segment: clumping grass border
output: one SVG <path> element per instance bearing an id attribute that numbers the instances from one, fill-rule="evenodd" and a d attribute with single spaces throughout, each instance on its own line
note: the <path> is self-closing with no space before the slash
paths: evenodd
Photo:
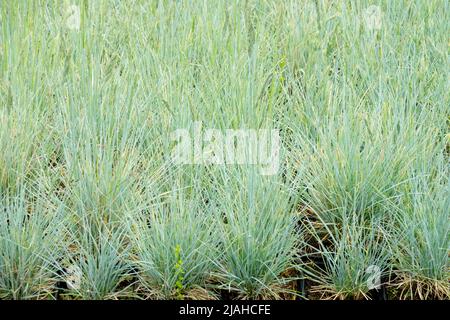
<path id="1" fill-rule="evenodd" d="M 0 6 L 0 299 L 372 299 L 374 292 L 367 284 L 372 280 L 368 267 L 375 266 L 389 299 L 449 299 L 449 130 L 448 34 L 449 2 L 435 0 L 399 1 L 255 1 L 230 2 L 221 0 L 181 2 L 157 1 L 143 3 L 133 0 L 119 2 L 78 0 L 58 2 L 4 0 Z M 279 174 L 264 177 L 253 165 L 180 165 L 173 163 L 171 133 L 178 128 L 191 129 L 198 120 L 208 129 L 277 129 L 282 143 Z M 300 288 L 299 282 L 307 283 L 308 292 Z M 366 16 L 370 7 L 376 16 Z"/>

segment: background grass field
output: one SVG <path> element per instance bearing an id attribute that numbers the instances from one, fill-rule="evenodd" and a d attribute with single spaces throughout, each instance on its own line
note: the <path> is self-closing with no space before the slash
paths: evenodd
<path id="1" fill-rule="evenodd" d="M 449 299 L 450 200 L 449 167 L 449 65 L 450 3 L 444 0 L 346 1 L 331 0 L 161 1 L 86 1 L 4 0 L 0 2 L 0 299 L 106 299 L 129 298 L 172 299 L 283 299 L 306 298 L 371 299 L 381 292 L 386 299 Z M 192 127 L 199 120 L 205 127 L 220 129 L 278 129 L 281 136 L 280 169 L 277 175 L 262 176 L 253 165 L 176 165 L 171 160 L 173 130 Z M 379 9 L 381 23 L 373 25 L 366 12 L 371 5 Z M 80 23 L 73 25 L 73 8 L 79 9 Z M 377 276 L 381 286 L 377 291 L 370 285 Z"/>

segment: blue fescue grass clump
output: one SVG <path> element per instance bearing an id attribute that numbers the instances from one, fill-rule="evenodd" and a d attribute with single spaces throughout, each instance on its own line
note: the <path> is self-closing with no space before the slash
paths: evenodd
<path id="1" fill-rule="evenodd" d="M 376 282 L 390 299 L 448 299 L 449 261 L 449 86 L 448 39 L 449 3 L 445 1 L 366 1 L 290 0 L 202 1 L 2 1 L 0 5 L 0 299 L 108 299 L 131 298 L 172 299 L 280 299 L 301 298 L 372 299 Z M 278 130 L 281 141 L 278 172 L 266 177 L 253 165 L 176 164 L 171 157 L 175 143 L 170 135 L 177 129 L 192 130 L 199 121 L 205 129 L 229 130 L 248 129 Z M 300 292 L 301 280 L 309 290 Z"/>

